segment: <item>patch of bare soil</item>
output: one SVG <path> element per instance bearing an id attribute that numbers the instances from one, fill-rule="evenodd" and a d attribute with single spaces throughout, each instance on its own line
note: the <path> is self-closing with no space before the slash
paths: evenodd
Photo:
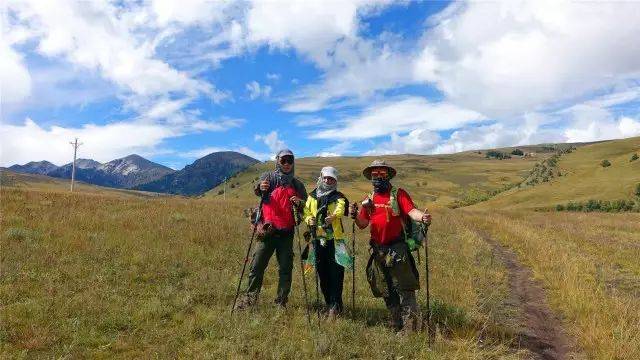
<path id="1" fill-rule="evenodd" d="M 503 262 L 509 273 L 509 284 L 511 292 L 509 304 L 516 307 L 520 315 L 516 331 L 518 343 L 517 347 L 529 350 L 533 359 L 568 359 L 571 353 L 571 344 L 562 327 L 560 319 L 556 316 L 547 304 L 545 292 L 539 283 L 533 280 L 531 270 L 519 262 L 514 252 L 500 244 L 485 233 L 478 230 L 478 233 L 487 243 L 491 245 L 496 256 Z"/>

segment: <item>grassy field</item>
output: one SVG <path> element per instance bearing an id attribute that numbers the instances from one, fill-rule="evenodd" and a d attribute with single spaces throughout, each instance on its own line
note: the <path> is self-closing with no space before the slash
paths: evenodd
<path id="1" fill-rule="evenodd" d="M 535 279 L 541 282 L 547 291 L 549 304 L 563 317 L 564 327 L 587 357 L 597 359 L 640 359 L 640 264 L 637 259 L 640 254 L 640 214 L 572 213 L 535 213 L 522 211 L 492 212 L 490 216 L 485 212 L 464 210 L 458 216 L 473 227 L 486 230 L 498 241 L 513 250 L 524 264 L 532 269 Z"/>
<path id="2" fill-rule="evenodd" d="M 76 193 L 69 194 L 66 181 L 3 172 L 0 198 L 0 358 L 205 358 L 300 359 L 304 358 L 445 359 L 477 359 L 530 358 L 542 355 L 526 338 L 537 329 L 528 323 L 530 315 L 526 302 L 514 294 L 514 266 L 505 262 L 505 253 L 512 254 L 517 265 L 530 271 L 531 281 L 518 286 L 539 287 L 542 294 L 541 305 L 557 318 L 556 331 L 565 334 L 569 346 L 563 358 L 614 359 L 640 359 L 640 213 L 574 213 L 531 210 L 550 208 L 559 201 L 582 200 L 598 193 L 602 199 L 630 197 L 633 184 L 639 182 L 638 162 L 628 162 L 640 143 L 640 138 L 587 145 L 559 158 L 558 166 L 565 175 L 542 184 L 509 190 L 489 200 L 469 207 L 448 209 L 454 201 L 464 199 L 470 188 L 493 190 L 522 181 L 534 164 L 553 154 L 541 152 L 531 159 L 488 160 L 476 152 L 437 156 L 401 156 L 385 158 L 401 171 L 394 183 L 408 189 L 419 207 L 431 207 L 435 220 L 429 232 L 432 306 L 438 329 L 435 345 L 428 349 L 424 333 L 401 338 L 386 326 L 387 314 L 381 299 L 372 298 L 363 272 L 367 253 L 367 232 L 357 231 L 356 309 L 334 323 L 314 321 L 311 330 L 306 324 L 299 265 L 296 261 L 290 305 L 284 312 L 271 305 L 277 283 L 275 260 L 269 266 L 259 306 L 254 311 L 229 314 L 250 232 L 242 210 L 256 203 L 249 191 L 257 175 L 274 164 L 261 164 L 229 180 L 226 201 L 215 189 L 200 198 L 165 196 L 80 185 Z M 370 190 L 359 172 L 372 158 L 311 158 L 298 160 L 297 172 L 310 190 L 320 166 L 332 164 L 341 171 L 341 187 L 352 199 L 362 197 Z M 345 304 L 350 304 L 351 276 L 345 276 Z M 597 165 L 604 157 L 613 163 L 608 169 Z M 423 290 L 418 294 L 423 311 L 426 305 Z"/>
<path id="3" fill-rule="evenodd" d="M 239 215 L 248 202 L 170 198 L 152 199 L 78 193 L 73 194 L 10 188 L 2 190 L 2 260 L 0 341 L 3 357 L 17 358 L 50 357 L 111 357 L 318 358 L 478 358 L 517 357 L 519 353 L 508 346 L 512 340 L 508 313 L 501 306 L 506 295 L 504 270 L 492 258 L 490 248 L 471 232 L 464 230 L 453 216 L 441 216 L 442 220 L 434 225 L 432 258 L 434 307 L 440 331 L 435 347 L 428 351 L 423 335 L 400 338 L 385 326 L 386 314 L 382 301 L 371 297 L 364 278 L 365 236 L 358 234 L 357 309 L 342 320 L 310 330 L 305 321 L 299 271 L 296 267 L 290 308 L 282 314 L 269 304 L 275 292 L 275 265 L 269 269 L 260 307 L 253 313 L 240 313 L 231 318 L 229 312 L 249 232 L 246 220 Z M 351 282 L 346 280 L 345 289 L 351 289 Z"/>

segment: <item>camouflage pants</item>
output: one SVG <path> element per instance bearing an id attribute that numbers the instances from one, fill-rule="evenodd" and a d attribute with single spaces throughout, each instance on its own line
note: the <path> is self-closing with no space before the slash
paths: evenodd
<path id="1" fill-rule="evenodd" d="M 405 242 L 399 242 L 387 247 L 372 245 L 370 258 L 367 267 L 367 277 L 374 297 L 383 297 L 386 307 L 390 310 L 395 327 L 401 327 L 411 322 L 413 328 L 418 327 L 420 315 L 415 293 L 419 288 L 419 275 L 413 258 Z"/>

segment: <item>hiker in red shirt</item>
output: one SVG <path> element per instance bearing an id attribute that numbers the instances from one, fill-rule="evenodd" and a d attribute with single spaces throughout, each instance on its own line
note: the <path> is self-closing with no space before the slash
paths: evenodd
<path id="1" fill-rule="evenodd" d="M 262 208 L 262 219 L 265 224 L 269 224 L 271 230 L 257 243 L 250 269 L 246 293 L 237 305 L 236 309 L 246 309 L 256 304 L 262 286 L 264 273 L 271 257 L 275 251 L 279 268 L 277 296 L 274 303 L 281 308 L 286 307 L 292 281 L 294 228 L 296 224 L 293 206 L 301 214 L 307 197 L 307 193 L 303 184 L 295 175 L 294 154 L 290 149 L 283 149 L 276 154 L 275 170 L 263 173 L 254 189 L 255 195 L 263 197 Z"/>
<path id="2" fill-rule="evenodd" d="M 364 169 L 363 175 L 373 183 L 373 193 L 362 202 L 362 206 L 359 212 L 356 204 L 352 204 L 350 213 L 359 228 L 363 229 L 370 225 L 370 234 L 371 256 L 367 265 L 367 277 L 374 297 L 383 297 L 386 305 L 392 315 L 392 326 L 403 333 L 409 333 L 421 329 L 421 316 L 416 300 L 415 291 L 419 289 L 418 271 L 408 246 L 404 231 L 405 221 L 410 219 L 429 225 L 431 221 L 431 215 L 416 208 L 411 198 L 407 192 L 399 188 L 395 190 L 389 181 L 396 175 L 396 170 L 381 160 L 375 160 L 371 165 Z"/>

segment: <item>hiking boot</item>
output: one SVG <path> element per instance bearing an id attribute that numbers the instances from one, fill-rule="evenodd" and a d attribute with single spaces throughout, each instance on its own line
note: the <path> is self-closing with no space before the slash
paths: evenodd
<path id="1" fill-rule="evenodd" d="M 274 304 L 276 305 L 278 309 L 282 309 L 282 310 L 286 309 L 286 307 L 288 299 L 286 298 L 281 298 L 279 297 L 274 300 Z"/>
<path id="2" fill-rule="evenodd" d="M 257 297 L 251 294 L 245 294 L 237 303 L 235 309 L 238 310 L 244 310 L 248 309 L 252 307 L 256 304 Z"/>
<path id="3" fill-rule="evenodd" d="M 402 329 L 402 317 L 401 310 L 399 306 L 395 306 L 397 307 L 390 307 L 389 310 L 391 314 L 391 318 L 389 322 L 389 326 L 395 331 L 398 331 Z"/>
<path id="4" fill-rule="evenodd" d="M 336 306 L 332 306 L 328 311 L 327 315 L 327 319 L 330 321 L 334 321 L 339 317 L 341 313 L 338 307 Z"/>
<path id="5" fill-rule="evenodd" d="M 406 314 L 402 317 L 403 323 L 402 329 L 398 333 L 398 335 L 406 336 L 412 334 L 421 330 L 422 326 L 421 316 L 419 314 L 411 312 L 413 313 Z"/>

